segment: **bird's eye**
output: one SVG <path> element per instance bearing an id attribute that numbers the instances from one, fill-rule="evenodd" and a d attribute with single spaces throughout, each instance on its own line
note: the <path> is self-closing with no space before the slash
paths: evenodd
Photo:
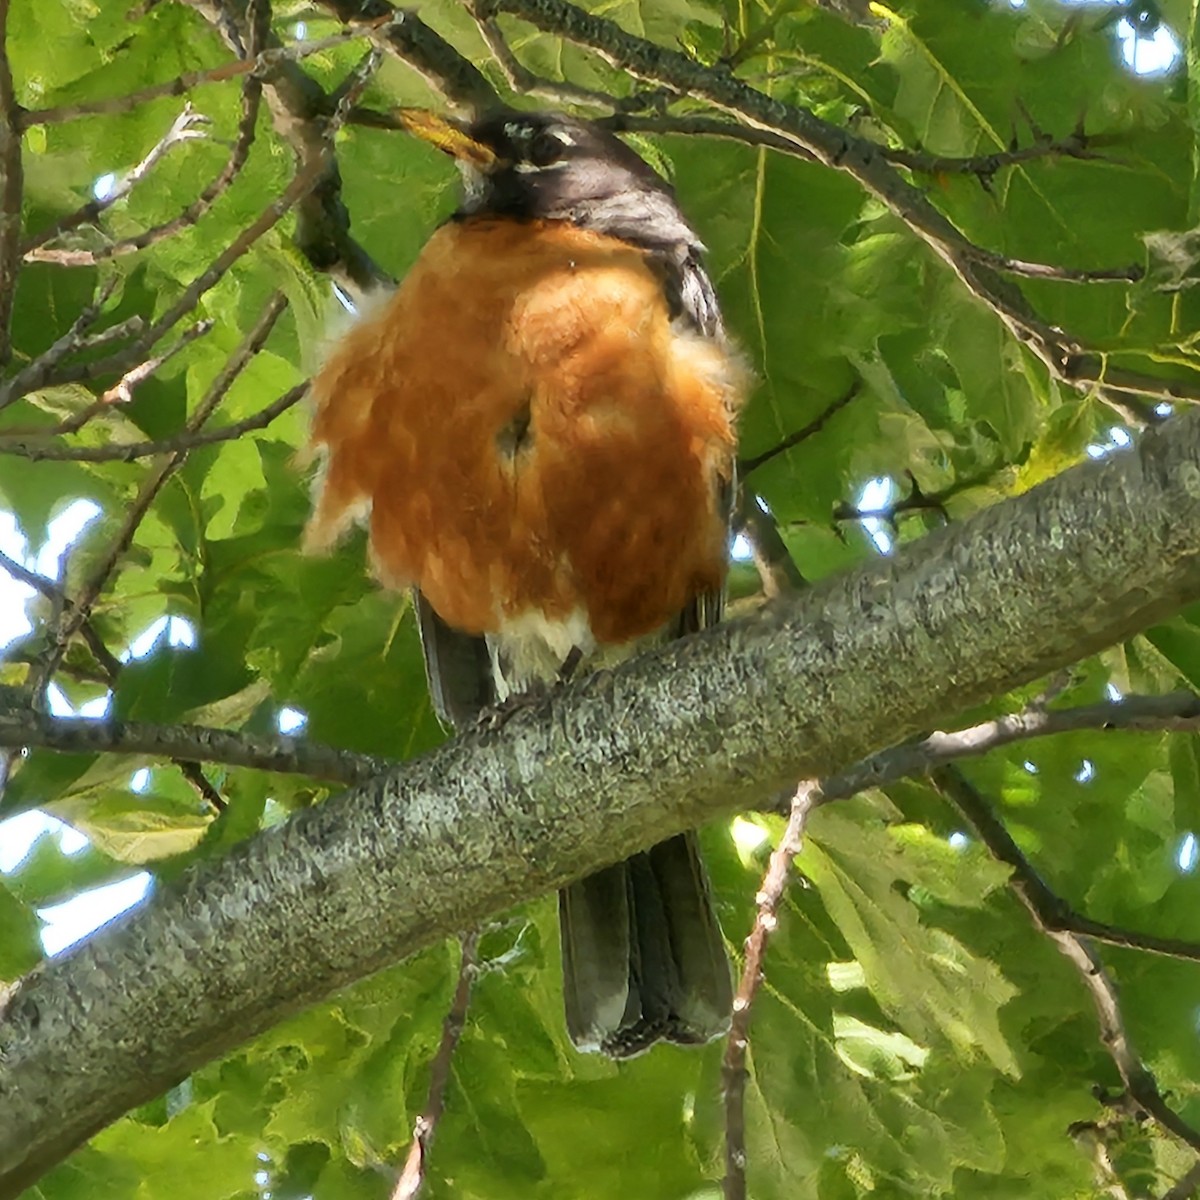
<path id="1" fill-rule="evenodd" d="M 530 138 L 525 153 L 526 160 L 535 167 L 544 167 L 559 162 L 570 142 L 568 136 L 546 129 L 536 131 Z"/>

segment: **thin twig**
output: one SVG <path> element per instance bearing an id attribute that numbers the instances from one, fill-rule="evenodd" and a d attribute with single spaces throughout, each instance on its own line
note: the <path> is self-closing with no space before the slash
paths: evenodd
<path id="1" fill-rule="evenodd" d="M 186 72 L 169 81 L 153 85 L 125 95 L 37 110 L 25 110 L 20 113 L 18 127 L 22 130 L 39 125 L 68 122 L 84 116 L 117 114 L 131 111 L 154 99 L 185 94 L 198 87 L 252 74 L 265 74 L 283 62 L 296 61 L 368 35 L 378 22 L 360 22 L 347 31 L 322 39 L 298 42 L 291 45 L 273 47 L 252 58 L 224 64 L 210 69 Z M 384 16 L 381 21 L 386 24 L 392 18 Z"/>
<path id="2" fill-rule="evenodd" d="M 12 577 L 30 587 L 47 599 L 60 611 L 70 603 L 57 583 L 25 567 L 0 550 L 0 568 Z M 80 633 L 101 668 L 103 682 L 110 685 L 114 682 L 121 668 L 121 663 L 111 652 L 100 637 L 89 618 L 80 626 Z"/>
<path id="3" fill-rule="evenodd" d="M 302 399 L 308 388 L 307 381 L 293 387 L 258 412 L 242 420 L 218 429 L 194 433 L 186 430 L 160 440 L 91 447 L 62 446 L 54 443 L 16 442 L 8 443 L 0 439 L 0 454 L 13 454 L 35 461 L 124 462 L 165 453 L 184 451 L 235 439 L 248 432 L 264 428 Z"/>
<path id="4" fill-rule="evenodd" d="M 1005 168 L 1037 160 L 1059 158 L 1100 159 L 1094 148 L 1114 140 L 1105 136 L 1091 136 L 1078 129 L 1063 139 L 1040 139 L 1030 145 L 982 155 L 960 157 L 935 155 L 928 152 L 900 147 L 879 146 L 881 156 L 895 165 L 930 175 L 955 175 L 974 176 L 985 183 Z M 767 148 L 812 159 L 808 153 L 798 149 L 794 142 L 768 129 L 746 126 L 727 120 L 699 115 L 677 115 L 669 113 L 638 114 L 622 111 L 597 122 L 613 131 L 714 137 Z"/>
<path id="5" fill-rule="evenodd" d="M 23 172 L 20 119 L 22 110 L 16 99 L 7 44 L 10 0 L 0 0 L 0 367 L 7 365 L 12 355 L 11 326 L 17 276 L 20 269 L 20 243 L 22 226 Z"/>
<path id="6" fill-rule="evenodd" d="M 822 789 L 826 801 L 845 798 L 871 788 L 882 787 L 903 778 L 921 775 L 951 762 L 982 755 L 1000 747 L 1025 739 L 1081 730 L 1115 731 L 1122 730 L 1193 732 L 1200 730 L 1200 696 L 1185 691 L 1158 696 L 1128 696 L 1120 700 L 1070 708 L 1050 710 L 1036 706 L 953 732 L 935 732 L 917 741 L 896 746 L 859 762 L 823 782 Z"/>
<path id="7" fill-rule="evenodd" d="M 466 6 L 508 85 L 516 93 L 536 96 L 556 105 L 595 107 L 606 109 L 618 107 L 619 99 L 607 93 L 585 88 L 563 81 L 554 81 L 537 75 L 525 67 L 516 56 L 503 35 L 495 18 L 483 13 L 476 4 L 468 0 Z"/>
<path id="8" fill-rule="evenodd" d="M 465 1025 L 472 985 L 478 972 L 478 932 L 474 931 L 462 937 L 460 967 L 456 988 L 444 1022 L 439 1047 L 431 1064 L 429 1089 L 425 1106 L 415 1123 L 414 1134 L 405 1164 L 390 1200 L 415 1200 L 425 1184 L 429 1154 L 444 1109 L 453 1056 Z"/>
<path id="9" fill-rule="evenodd" d="M 127 370 L 138 363 L 149 349 L 195 307 L 201 297 L 221 280 L 231 267 L 254 246 L 256 242 L 276 225 L 289 210 L 309 192 L 319 179 L 325 166 L 325 159 L 319 154 L 298 171 L 284 193 L 274 201 L 222 251 L 208 268 L 187 287 L 176 302 L 132 344 L 110 358 L 64 366 L 40 366 L 37 371 L 23 370 L 0 389 L 0 410 L 34 388 L 85 381 Z M 24 450 L 15 450 L 29 457 L 35 457 Z M 40 457 L 60 457 L 56 455 L 44 455 Z"/>
<path id="10" fill-rule="evenodd" d="M 416 71 L 451 104 L 478 111 L 496 105 L 496 91 L 479 69 L 410 9 L 397 9 L 382 3 L 371 3 L 371 12 L 384 14 L 371 25 L 371 34 L 387 51 L 405 62 Z M 320 5 L 344 23 L 352 23 L 360 18 L 364 0 L 319 0 Z"/>
<path id="11" fill-rule="evenodd" d="M 32 437 L 39 442 L 76 433 L 98 416 L 109 411 L 114 403 L 132 401 L 133 389 L 156 372 L 162 365 L 192 342 L 211 331 L 214 325 L 212 319 L 205 319 L 186 330 L 176 342 L 165 351 L 131 367 L 116 383 L 83 409 L 51 428 L 31 426 L 9 426 L 0 431 L 0 445 L 6 442 L 21 443 L 23 439 Z M 145 327 L 137 317 L 137 323 L 123 322 L 124 329 L 114 327 L 95 337 L 82 339 L 77 343 L 80 349 L 104 343 L 115 338 L 107 336 L 117 331 L 122 335 L 131 329 L 140 334 Z"/>
<path id="12" fill-rule="evenodd" d="M 330 139 L 344 125 L 370 81 L 382 63 L 383 52 L 374 45 L 359 61 L 339 86 L 338 90 L 330 97 L 334 102 L 334 110 L 327 122 L 326 138 Z"/>
<path id="13" fill-rule="evenodd" d="M 66 265 L 91 265 L 104 260 L 141 250 L 158 243 L 197 223 L 234 182 L 247 162 L 255 136 L 263 84 L 256 75 L 250 75 L 242 83 L 242 109 L 234 144 L 223 168 L 196 199 L 175 217 L 140 233 L 114 242 L 100 249 L 89 251 L 76 250 L 42 251 L 37 249 L 69 227 L 61 223 L 24 247 L 26 259 L 42 258 Z M 110 206 L 118 198 L 115 194 L 105 198 L 104 207 Z M 82 213 L 90 207 L 86 204 L 78 213 Z M 252 57 L 257 57 L 257 50 L 252 48 Z"/>
<path id="14" fill-rule="evenodd" d="M 807 583 L 796 564 L 780 532 L 774 517 L 748 485 L 743 485 L 734 517 L 734 530 L 747 541 L 761 581 L 764 596 L 768 599 L 800 590 Z"/>
<path id="15" fill-rule="evenodd" d="M 861 380 L 855 380 L 846 392 L 832 402 L 815 418 L 800 429 L 791 433 L 774 446 L 752 457 L 739 460 L 738 470 L 740 475 L 744 477 L 804 441 L 820 432 L 829 421 L 859 394 L 862 385 Z"/>
<path id="16" fill-rule="evenodd" d="M 40 668 L 33 674 L 34 695 L 42 693 L 60 664 L 70 640 L 86 620 L 121 558 L 127 551 L 139 526 L 162 487 L 186 459 L 190 446 L 183 446 L 163 455 L 151 469 L 129 508 L 118 532 L 72 600 L 71 604 L 50 627 L 50 647 Z M 284 307 L 284 298 L 278 293 L 271 298 L 253 329 L 216 379 L 187 423 L 184 433 L 199 438 L 201 428 L 224 397 L 232 383 L 265 339 Z M 299 385 L 298 394 L 302 394 L 306 385 Z"/>
<path id="17" fill-rule="evenodd" d="M 86 256 L 77 262 L 61 256 L 73 252 L 40 250 L 46 243 L 84 224 L 96 221 L 101 214 L 128 195 L 174 147 L 189 141 L 204 139 L 208 136 L 207 127 L 211 123 L 208 117 L 196 111 L 189 101 L 167 131 L 139 163 L 118 180 L 105 195 L 96 197 L 32 236 L 20 248 L 25 261 L 41 260 L 58 262 L 67 265 L 91 265 L 98 259 L 90 252 L 80 252 Z"/>
<path id="18" fill-rule="evenodd" d="M 223 813 L 228 805 L 220 793 L 205 776 L 199 763 L 195 761 L 175 759 L 175 763 L 188 783 L 194 788 L 200 798 L 218 814 Z"/>
<path id="19" fill-rule="evenodd" d="M 88 339 L 86 332 L 97 319 L 103 306 L 115 291 L 120 281 L 119 277 L 115 276 L 103 282 L 92 301 L 81 310 L 70 328 L 38 357 L 26 365 L 0 387 L 0 411 L 22 396 L 45 386 L 62 360 L 83 348 L 99 343 L 96 339 L 106 335 L 114 335 L 117 330 L 129 329 L 139 336 L 144 330 L 144 322 L 138 317 L 136 327 L 126 321 Z"/>
<path id="20" fill-rule="evenodd" d="M 287 736 L 262 737 L 209 727 L 184 724 L 164 726 L 134 721 L 55 717 L 26 706 L 5 708 L 0 702 L 0 746 L 14 748 L 24 746 L 74 754 L 111 753 L 134 756 L 149 756 L 175 761 L 195 761 L 301 776 L 348 786 L 359 784 L 399 764 L 390 760 L 334 748 Z"/>
<path id="21" fill-rule="evenodd" d="M 1092 996 L 1100 1031 L 1100 1040 L 1118 1070 L 1129 1097 L 1164 1130 L 1196 1150 L 1200 1150 L 1200 1131 L 1184 1120 L 1163 1098 L 1156 1080 L 1137 1053 L 1126 1028 L 1116 987 L 1095 950 L 1076 932 L 1059 928 L 1058 919 L 1063 903 L 1043 881 L 1015 843 L 987 800 L 955 768 L 945 768 L 935 774 L 934 784 L 955 805 L 996 859 L 1011 867 L 1010 885 L 1037 927 L 1076 968 L 1083 983 Z"/>
<path id="22" fill-rule="evenodd" d="M 723 1200 L 746 1200 L 745 1086 L 747 1077 L 746 1063 L 752 1006 L 764 974 L 763 968 L 767 944 L 778 923 L 777 913 L 789 876 L 792 862 L 799 851 L 809 814 L 821 803 L 821 787 L 816 781 L 805 781 L 798 785 L 792 798 L 789 819 L 782 838 L 773 852 L 756 898 L 757 910 L 754 926 L 746 941 L 744 966 L 733 1005 L 731 1022 L 722 1068 L 726 1125 Z"/>
<path id="23" fill-rule="evenodd" d="M 131 401 L 136 387 L 157 372 L 160 367 L 197 339 L 211 331 L 215 323 L 212 319 L 205 319 L 198 322 L 183 333 L 176 342 L 161 353 L 130 369 L 113 385 L 100 396 L 100 406 L 106 406 L 115 403 L 127 403 Z"/>
<path id="24" fill-rule="evenodd" d="M 871 520 L 881 521 L 895 527 L 900 516 L 907 513 L 924 512 L 934 512 L 949 521 L 947 506 L 949 501 L 973 489 L 984 486 L 993 481 L 999 472 L 997 467 L 987 467 L 976 474 L 960 478 L 936 492 L 925 493 L 910 471 L 908 475 L 910 489 L 908 495 L 875 509 L 864 509 L 848 503 L 840 503 L 833 509 L 833 518 L 836 522 Z"/>

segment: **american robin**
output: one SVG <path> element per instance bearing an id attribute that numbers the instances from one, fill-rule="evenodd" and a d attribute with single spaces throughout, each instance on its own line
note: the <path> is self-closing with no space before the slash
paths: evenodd
<path id="1" fill-rule="evenodd" d="M 459 211 L 433 234 L 395 294 L 360 319 L 335 347 L 314 380 L 313 445 L 326 459 L 307 536 L 310 547 L 328 547 L 356 517 L 368 524 L 372 564 L 385 585 L 413 588 L 432 699 L 443 718 L 460 727 L 486 707 L 545 685 L 573 669 L 594 669 L 718 620 L 727 560 L 737 411 L 747 390 L 745 373 L 727 339 L 698 241 L 666 182 L 626 144 L 594 124 L 558 114 L 501 111 L 464 124 L 420 110 L 402 111 L 408 130 L 458 160 L 466 186 Z M 726 1030 L 731 1004 L 729 967 L 695 836 L 685 833 L 560 892 L 565 1009 L 569 1034 L 578 1047 L 626 1058 L 656 1042 L 703 1043 Z"/>

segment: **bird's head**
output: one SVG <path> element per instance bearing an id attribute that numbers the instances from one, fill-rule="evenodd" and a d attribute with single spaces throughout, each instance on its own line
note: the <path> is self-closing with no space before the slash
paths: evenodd
<path id="1" fill-rule="evenodd" d="M 597 124 L 557 113 L 502 111 L 487 114 L 471 122 L 462 122 L 421 109 L 401 109 L 400 120 L 409 132 L 455 158 L 463 173 L 465 194 L 461 215 L 499 215 L 527 219 L 567 220 L 654 249 L 682 246 L 699 250 L 701 245 L 679 211 L 670 185 L 625 143 Z"/>

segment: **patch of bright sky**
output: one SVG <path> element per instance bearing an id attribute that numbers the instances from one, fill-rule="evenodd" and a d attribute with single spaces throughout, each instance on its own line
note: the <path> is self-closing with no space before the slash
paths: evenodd
<path id="1" fill-rule="evenodd" d="M 92 184 L 92 194 L 95 199 L 102 202 L 110 198 L 116 190 L 118 181 L 115 173 L 109 172 L 99 176 Z"/>
<path id="2" fill-rule="evenodd" d="M 120 882 L 84 892 L 66 902 L 38 911 L 44 923 L 42 941 L 47 954 L 57 953 L 141 899 L 151 886 L 150 874 L 140 872 Z M 101 510 L 89 500 L 77 500 L 49 523 L 46 541 L 34 555 L 10 512 L 0 512 L 0 550 L 32 571 L 52 580 L 58 578 L 62 556 Z M 22 863 L 40 837 L 55 837 L 63 854 L 77 854 L 89 844 L 85 836 L 49 814 L 32 809 L 0 823 L 0 873 L 11 873 Z M 28 633 L 31 627 L 25 613 L 26 604 L 35 594 L 33 589 L 0 571 L 0 649 Z M 74 708 L 60 688 L 52 684 L 47 693 L 47 706 L 55 715 L 101 717 L 108 711 L 109 697 L 103 695 Z M 146 653 L 162 628 L 141 649 L 141 638 L 129 653 Z M 172 631 L 180 640 L 185 636 L 183 628 Z"/>
<path id="3" fill-rule="evenodd" d="M 1200 857 L 1200 845 L 1194 833 L 1188 832 L 1182 839 L 1176 860 L 1179 870 L 1183 873 L 1189 873 L 1193 872 Z"/>
<path id="4" fill-rule="evenodd" d="M 86 891 L 66 902 L 39 910 L 43 925 L 42 940 L 46 953 L 57 954 L 141 900 L 152 887 L 152 876 L 144 870 L 116 883 Z M 11 513 L 0 511 L 0 550 L 29 569 L 52 579 L 57 577 L 62 556 L 100 509 L 90 501 L 81 500 L 70 506 L 49 524 L 47 541 L 33 556 Z M 19 867 L 40 837 L 56 837 L 62 852 L 71 856 L 88 846 L 88 838 L 48 813 L 32 810 L 0 822 L 0 874 L 11 873 Z M 31 631 L 24 609 L 35 590 L 0 572 L 0 648 Z M 143 657 L 164 637 L 170 646 L 194 647 L 197 635 L 191 623 L 179 616 L 164 616 L 149 625 L 120 656 L 122 662 Z M 111 697 L 102 695 L 75 708 L 57 685 L 47 690 L 47 706 L 55 715 L 99 718 L 106 715 Z M 297 733 L 308 722 L 305 713 L 287 706 L 278 713 L 278 729 L 285 734 Z M 145 793 L 151 782 L 151 769 L 141 768 L 131 774 L 130 790 Z"/>
<path id="5" fill-rule="evenodd" d="M 1088 783 L 1094 778 L 1095 772 L 1095 766 L 1091 760 L 1084 759 L 1074 777 L 1077 782 L 1082 783 Z"/>
<path id="6" fill-rule="evenodd" d="M 152 876 L 143 871 L 121 881 L 84 892 L 63 903 L 38 910 L 38 915 L 44 923 L 41 935 L 42 944 L 47 954 L 52 955 L 59 953 L 145 898 L 152 886 Z"/>
<path id="7" fill-rule="evenodd" d="M 195 630 L 191 623 L 184 618 L 176 616 L 165 616 L 159 618 L 132 641 L 127 649 L 119 657 L 122 662 L 143 657 L 150 652 L 161 637 L 166 634 L 167 644 L 173 646 L 194 647 L 196 643 Z"/>
<path id="8" fill-rule="evenodd" d="M 285 707 L 278 713 L 277 725 L 281 734 L 291 734 L 303 728 L 307 722 L 307 715 L 296 709 L 289 707 Z"/>
<path id="9" fill-rule="evenodd" d="M 861 490 L 855 502 L 855 507 L 860 511 L 869 512 L 886 510 L 894 495 L 895 487 L 893 480 L 886 477 L 878 477 L 868 481 Z M 895 542 L 887 521 L 877 517 L 865 517 L 860 520 L 864 530 L 874 543 L 879 552 L 886 555 L 891 553 Z"/>
<path id="10" fill-rule="evenodd" d="M 744 854 L 750 854 L 770 838 L 770 834 L 763 826 L 740 816 L 735 816 L 730 824 L 730 831 L 732 839 L 739 850 Z"/>
<path id="11" fill-rule="evenodd" d="M 1147 11 L 1140 23 L 1135 19 L 1141 14 L 1133 12 L 1134 20 L 1124 16 L 1115 24 L 1114 32 L 1119 44 L 1122 62 L 1133 74 L 1151 78 L 1168 73 L 1178 65 L 1182 56 L 1182 45 L 1172 30 L 1164 23 L 1153 24 L 1153 15 Z M 1124 4 L 1127 0 L 1061 0 L 1065 4 L 1077 7 L 1101 7 Z M 1027 0 L 1008 0 L 1010 9 L 1019 10 L 1026 8 Z"/>
<path id="12" fill-rule="evenodd" d="M 1179 41 L 1167 25 L 1160 23 L 1151 30 L 1140 29 L 1127 16 L 1117 23 L 1115 31 L 1120 43 L 1123 62 L 1133 73 L 1142 76 L 1156 76 L 1165 74 L 1174 68 L 1180 60 L 1182 49 Z"/>
<path id="13" fill-rule="evenodd" d="M 1119 426 L 1114 426 L 1109 429 L 1106 441 L 1092 444 L 1086 448 L 1087 454 L 1094 459 L 1103 458 L 1117 450 L 1128 449 L 1133 443 L 1133 438 L 1127 430 Z"/>
<path id="14" fill-rule="evenodd" d="M 1105 692 L 1107 698 L 1112 702 L 1120 702 L 1123 698 L 1123 694 L 1115 684 L 1110 683 L 1106 685 Z"/>
<path id="15" fill-rule="evenodd" d="M 49 523 L 47 540 L 36 554 L 30 556 L 28 542 L 19 529 L 14 514 L 0 510 L 0 551 L 29 569 L 50 579 L 57 578 L 62 555 L 100 510 L 93 502 L 79 499 Z M 25 615 L 25 605 L 36 594 L 32 588 L 0 570 L 0 649 L 30 632 L 31 626 Z"/>
<path id="16" fill-rule="evenodd" d="M 970 839 L 965 832 L 957 831 L 950 834 L 947 840 L 950 846 L 957 850 L 964 850 L 969 844 Z"/>

